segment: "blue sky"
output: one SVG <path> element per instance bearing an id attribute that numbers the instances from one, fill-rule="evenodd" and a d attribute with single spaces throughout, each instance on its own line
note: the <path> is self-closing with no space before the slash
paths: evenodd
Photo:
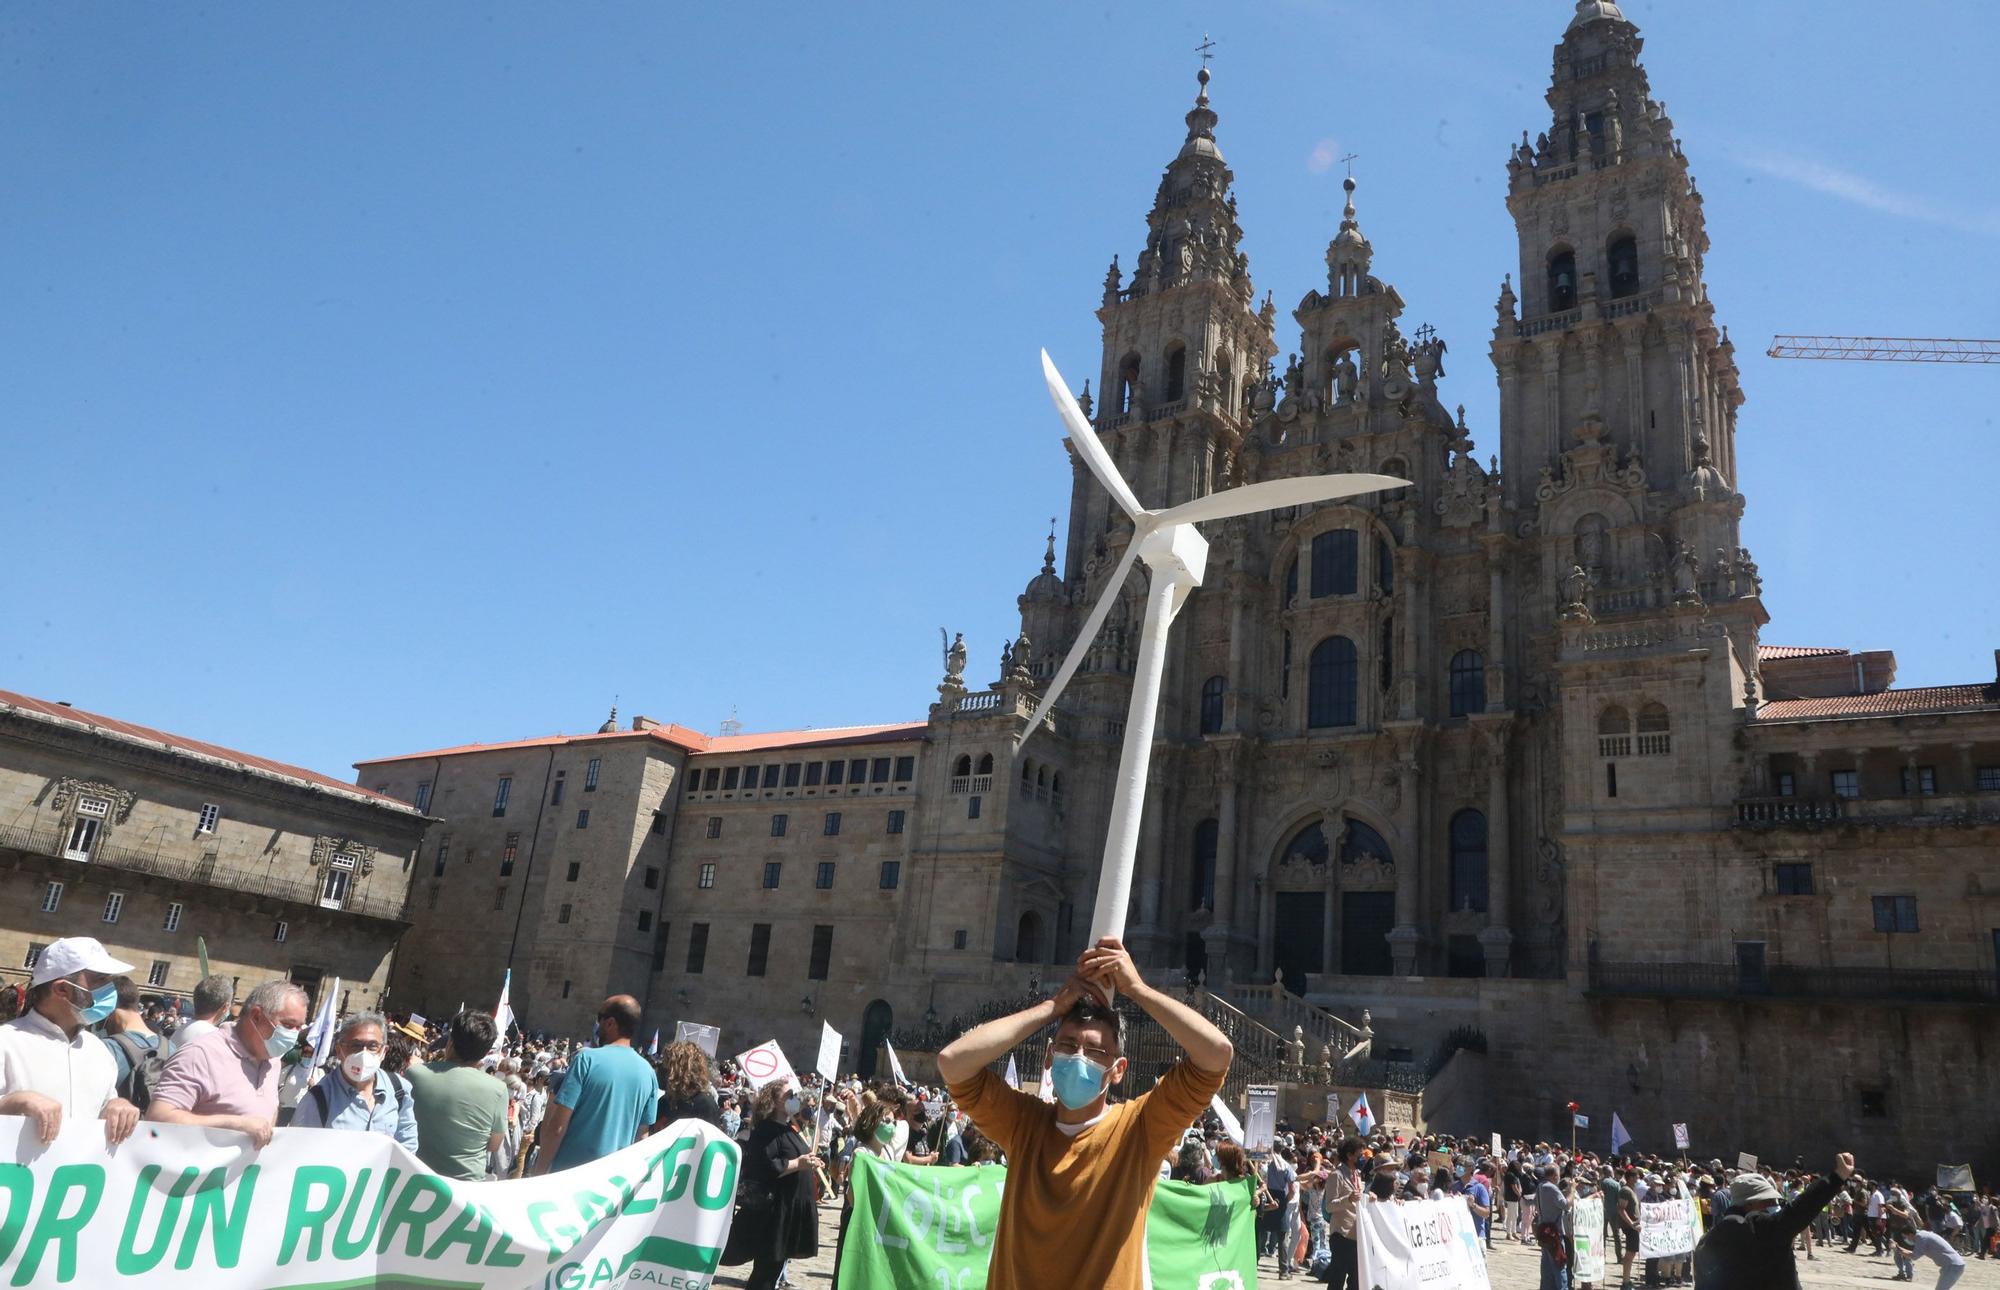
<path id="1" fill-rule="evenodd" d="M 1322 281 L 1344 152 L 1359 152 L 1360 212 L 1382 276 L 1452 343 L 1446 397 L 1466 403 L 1482 455 L 1496 447 L 1494 378 L 1484 356 L 1498 283 L 1517 258 L 1503 199 L 1508 144 L 1547 123 L 1543 94 L 1568 0 L 1369 5 L 1293 2 L 1253 5 L 9 5 L 0 12 L 0 344 L 8 495 L 0 516 L 0 685 L 344 774 L 356 758 L 595 726 L 609 704 L 711 730 L 734 709 L 751 730 L 917 718 L 935 694 L 939 626 L 966 632 L 977 681 L 990 679 L 1068 477 L 1034 355 L 1045 344 L 1079 383 L 1099 361 L 1094 309 L 1110 255 L 1132 262 L 1159 171 L 1179 146 L 1202 32 L 1217 40 L 1213 93 L 1258 290 L 1275 290 L 1288 350 L 1291 305 Z M 1708 202 L 1710 289 L 1745 367 L 1739 463 L 1776 643 L 1895 648 L 1904 685 L 1991 678 L 2000 632 L 1995 586 L 1992 368 L 1772 362 L 1760 353 L 1773 331 L 1994 337 L 2000 174 L 1989 163 L 1995 15 L 1971 4 L 1632 2 L 1656 93 L 1667 101 Z"/>

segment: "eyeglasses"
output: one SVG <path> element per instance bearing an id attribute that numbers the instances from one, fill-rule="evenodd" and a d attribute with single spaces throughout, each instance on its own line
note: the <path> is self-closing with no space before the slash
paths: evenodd
<path id="1" fill-rule="evenodd" d="M 1081 1055 L 1101 1063 L 1116 1059 L 1117 1055 L 1103 1048 L 1085 1046 L 1073 1041 L 1057 1041 L 1052 1044 L 1053 1053 L 1060 1056 L 1076 1056 Z"/>
<path id="2" fill-rule="evenodd" d="M 343 1045 L 351 1050 L 373 1052 L 381 1052 L 385 1045 L 380 1041 L 365 1041 L 349 1040 Z"/>

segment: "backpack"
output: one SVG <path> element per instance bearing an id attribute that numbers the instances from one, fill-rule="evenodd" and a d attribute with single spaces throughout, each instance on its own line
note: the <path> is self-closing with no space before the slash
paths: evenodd
<path id="1" fill-rule="evenodd" d="M 165 1040 L 148 1049 L 123 1032 L 109 1037 L 127 1058 L 128 1074 L 116 1084 L 118 1094 L 143 1112 L 148 1108 L 167 1061 Z"/>
<path id="2" fill-rule="evenodd" d="M 319 1114 L 321 1127 L 329 1127 L 332 1113 L 329 1095 L 326 1090 L 327 1080 L 337 1077 L 337 1070 L 330 1070 L 309 1089 L 307 1095 L 312 1099 Z M 407 1104 L 410 1096 L 410 1088 L 405 1080 L 394 1072 L 382 1072 L 388 1075 L 397 1108 Z"/>

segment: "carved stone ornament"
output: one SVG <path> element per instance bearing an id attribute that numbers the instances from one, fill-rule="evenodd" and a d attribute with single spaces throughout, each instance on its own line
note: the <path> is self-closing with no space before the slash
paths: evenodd
<path id="1" fill-rule="evenodd" d="M 136 803 L 136 796 L 132 793 L 118 788 L 104 781 L 82 780 L 72 777 L 63 777 L 57 781 L 50 799 L 51 808 L 61 812 L 77 797 L 91 797 L 107 799 L 112 803 L 112 823 L 122 824 L 127 821 Z"/>
<path id="2" fill-rule="evenodd" d="M 309 862 L 314 868 L 328 863 L 337 855 L 353 856 L 355 862 L 354 867 L 357 877 L 365 877 L 373 872 L 376 848 L 341 837 L 319 835 L 315 837 Z"/>

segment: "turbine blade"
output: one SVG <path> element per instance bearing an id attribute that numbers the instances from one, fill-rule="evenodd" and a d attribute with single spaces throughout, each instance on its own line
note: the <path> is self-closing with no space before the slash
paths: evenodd
<path id="1" fill-rule="evenodd" d="M 1335 474 L 1272 480 L 1231 489 L 1198 498 L 1153 515 L 1155 526 L 1226 518 L 1263 511 L 1339 499 L 1371 492 L 1409 486 L 1410 480 L 1371 474 Z"/>
<path id="2" fill-rule="evenodd" d="M 1071 649 L 1046 690 L 1016 751 L 1037 731 L 1080 666 L 1102 627 L 1114 600 L 1121 591 L 1138 556 L 1139 540 L 1135 535 L 1096 604 L 1083 624 Z"/>
<path id="3" fill-rule="evenodd" d="M 1044 376 L 1052 399 L 1069 432 L 1071 440 L 1087 466 L 1118 504 L 1138 523 L 1147 512 L 1122 477 L 1071 394 L 1067 385 L 1044 348 L 1041 354 Z"/>

